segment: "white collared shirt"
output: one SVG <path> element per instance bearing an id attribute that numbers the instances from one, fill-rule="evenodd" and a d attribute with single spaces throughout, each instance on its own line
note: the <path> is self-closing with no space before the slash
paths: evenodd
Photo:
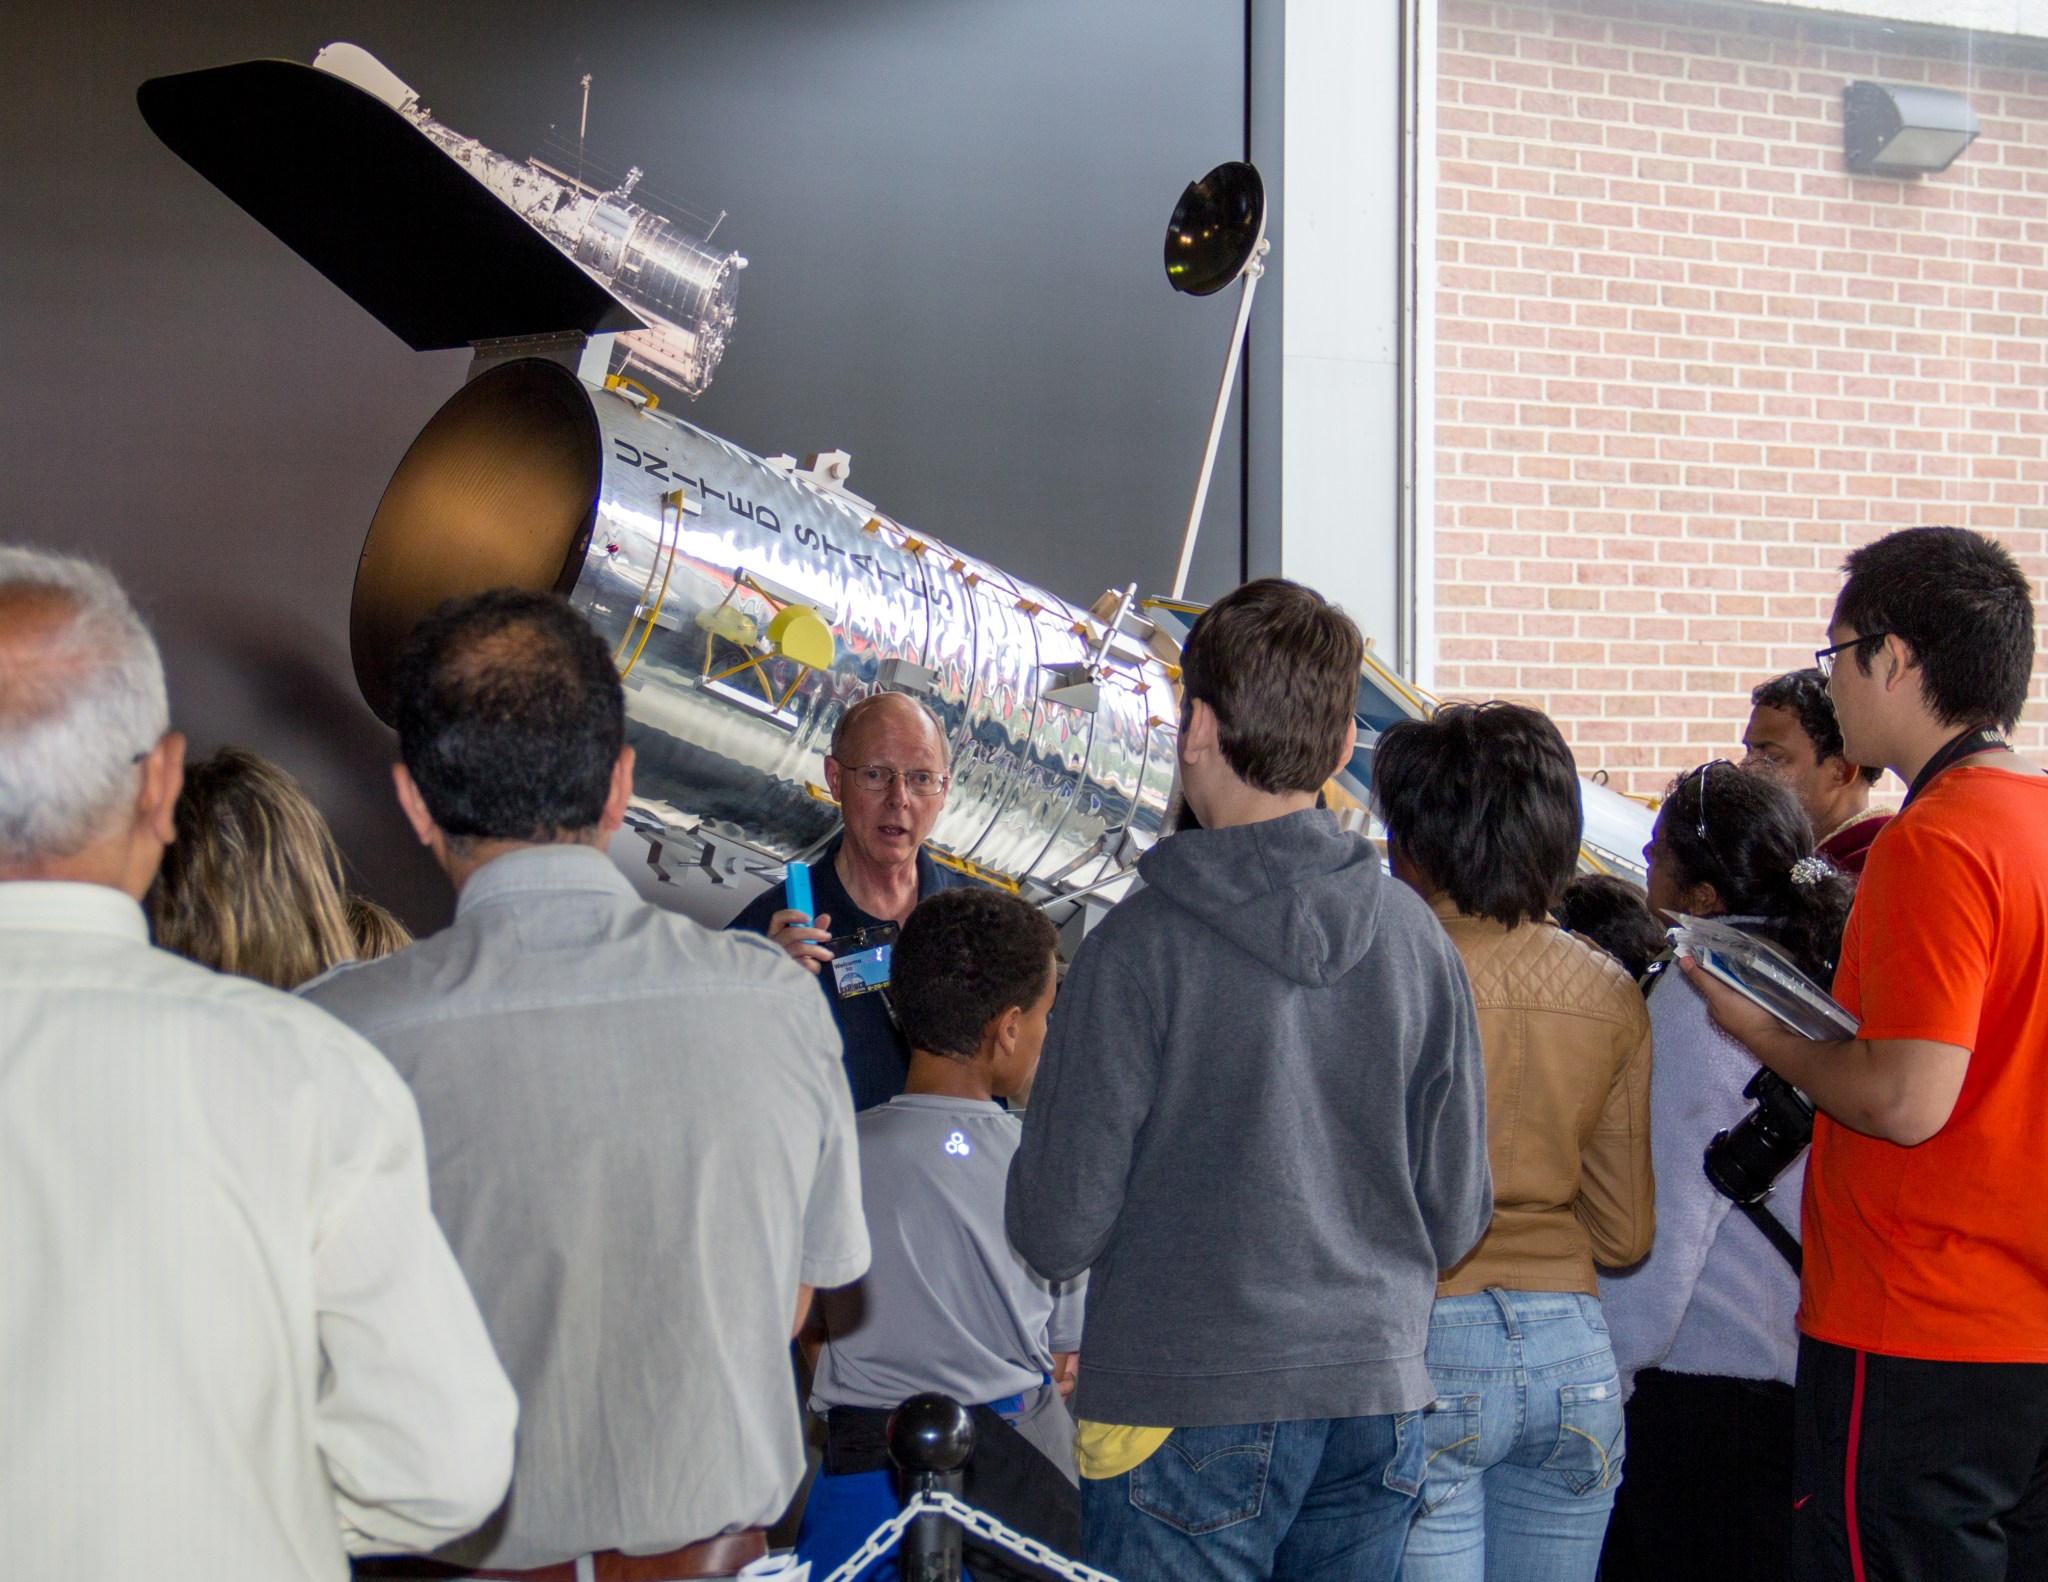
<path id="1" fill-rule="evenodd" d="M 495 1509 L 509 1480 L 516 1403 L 463 1279 L 430 1211 L 419 1120 L 408 1090 L 375 1049 L 316 1008 L 253 982 L 210 972 L 150 945 L 141 909 L 119 891 L 84 883 L 0 882 L 0 1571 L 10 1576 L 341 1582 L 349 1554 L 428 1548 L 475 1527 Z"/>

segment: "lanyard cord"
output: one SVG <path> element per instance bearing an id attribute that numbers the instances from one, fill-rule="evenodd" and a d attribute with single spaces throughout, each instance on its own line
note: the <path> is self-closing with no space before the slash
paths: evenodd
<path id="1" fill-rule="evenodd" d="M 1981 752 L 2013 750 L 1997 727 L 1986 725 L 1970 729 L 1951 739 L 1928 760 L 1914 778 L 1902 805 L 1909 805 L 1936 776 L 1960 760 Z"/>

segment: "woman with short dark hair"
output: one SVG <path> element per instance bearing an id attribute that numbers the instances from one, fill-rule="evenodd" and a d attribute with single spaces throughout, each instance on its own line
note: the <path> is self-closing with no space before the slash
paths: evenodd
<path id="1" fill-rule="evenodd" d="M 1448 705 L 1427 721 L 1396 723 L 1376 744 L 1373 783 L 1395 874 L 1430 902 L 1463 960 L 1472 986 L 1485 1056 L 1494 1220 L 1478 1247 L 1440 1278 L 1426 1356 L 1437 1399 L 1423 1421 L 1430 1460 L 1401 1575 L 1409 1582 L 1474 1582 L 1488 1575 L 1556 1582 L 1593 1578 L 1625 1451 L 1620 1387 L 1596 1288 L 1595 1264 L 1629 1264 L 1648 1252 L 1654 1224 L 1649 1140 L 1650 1032 L 1641 994 L 1615 960 L 1548 918 L 1575 869 L 1583 820 L 1575 762 L 1553 723 L 1539 712 L 1513 704 Z"/>

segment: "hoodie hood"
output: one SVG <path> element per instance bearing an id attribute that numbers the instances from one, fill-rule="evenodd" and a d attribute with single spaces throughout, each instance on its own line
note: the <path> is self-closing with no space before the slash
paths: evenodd
<path id="1" fill-rule="evenodd" d="M 1325 986 L 1351 971 L 1373 944 L 1389 879 L 1374 848 L 1361 836 L 1342 832 L 1329 811 L 1307 810 L 1271 820 L 1221 829 L 1182 831 L 1159 843 L 1138 862 L 1143 882 L 1272 970 L 1304 985 Z"/>

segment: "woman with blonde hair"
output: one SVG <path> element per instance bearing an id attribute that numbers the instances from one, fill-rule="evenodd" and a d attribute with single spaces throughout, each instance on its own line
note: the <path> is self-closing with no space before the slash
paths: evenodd
<path id="1" fill-rule="evenodd" d="M 176 838 L 145 901 L 156 943 L 205 966 L 289 990 L 357 954 L 349 923 L 341 856 L 325 819 L 288 773 L 254 753 L 228 747 L 188 768 L 175 813 Z"/>
<path id="2" fill-rule="evenodd" d="M 346 916 L 353 939 L 355 959 L 366 963 L 407 947 L 414 942 L 413 935 L 403 922 L 382 905 L 361 895 L 350 895 L 346 905 Z"/>

